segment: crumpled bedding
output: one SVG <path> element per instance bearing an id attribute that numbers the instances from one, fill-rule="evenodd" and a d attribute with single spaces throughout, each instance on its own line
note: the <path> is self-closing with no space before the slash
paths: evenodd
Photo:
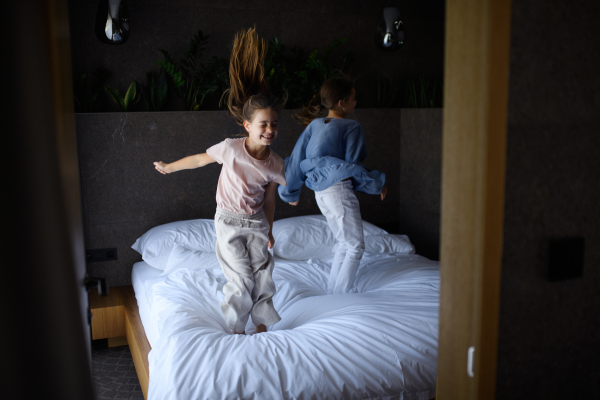
<path id="1" fill-rule="evenodd" d="M 223 297 L 221 290 L 225 280 L 219 269 L 176 269 L 154 281 L 148 298 L 152 315 L 159 327 L 160 338 L 149 354 L 150 381 L 147 399 L 388 399 L 419 400 L 435 398 L 439 295 L 439 263 L 414 254 L 365 254 L 357 274 L 356 293 L 328 296 L 326 289 L 331 259 L 290 261 L 277 258 L 273 276 L 277 289 L 273 303 L 283 319 L 263 334 L 252 334 L 256 329 L 249 320 L 245 336 L 228 334 L 218 303 Z"/>

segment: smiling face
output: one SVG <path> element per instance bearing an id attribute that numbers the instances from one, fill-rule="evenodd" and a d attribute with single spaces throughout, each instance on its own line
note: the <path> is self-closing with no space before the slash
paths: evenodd
<path id="1" fill-rule="evenodd" d="M 252 121 L 244 121 L 244 126 L 249 135 L 249 140 L 255 145 L 267 146 L 272 144 L 278 133 L 278 115 L 277 111 L 270 109 L 257 110 Z"/>

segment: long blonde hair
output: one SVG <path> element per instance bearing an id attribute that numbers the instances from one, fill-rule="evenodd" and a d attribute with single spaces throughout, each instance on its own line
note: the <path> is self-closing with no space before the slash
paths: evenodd
<path id="1" fill-rule="evenodd" d="M 259 37 L 254 27 L 249 29 L 237 32 L 234 38 L 229 67 L 230 87 L 224 94 L 227 98 L 227 106 L 231 115 L 240 126 L 245 121 L 252 121 L 256 112 L 263 109 L 271 109 L 278 111 L 284 107 L 285 102 L 270 98 L 269 90 L 264 73 L 264 63 L 268 47 L 267 42 Z"/>

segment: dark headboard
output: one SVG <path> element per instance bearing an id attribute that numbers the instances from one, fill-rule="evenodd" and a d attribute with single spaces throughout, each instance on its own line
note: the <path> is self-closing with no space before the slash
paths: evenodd
<path id="1" fill-rule="evenodd" d="M 77 114 L 76 119 L 86 249 L 117 248 L 118 259 L 114 261 L 88 263 L 88 272 L 93 275 L 106 277 L 111 286 L 131 284 L 131 266 L 142 258 L 130 247 L 138 237 L 154 226 L 178 220 L 202 218 L 213 218 L 216 207 L 215 194 L 221 166 L 213 163 L 201 169 L 182 171 L 165 177 L 154 170 L 153 161 L 171 162 L 188 155 L 203 152 L 209 147 L 242 131 L 223 111 L 173 112 Z M 392 232 L 401 232 L 400 163 L 400 109 L 358 109 L 354 117 L 362 124 L 366 135 L 368 154 L 365 165 L 385 172 L 389 191 L 387 199 L 382 203 L 377 197 L 358 193 L 363 219 L 378 225 Z M 279 134 L 272 149 L 284 158 L 288 156 L 303 129 L 292 117 L 292 110 L 281 111 Z M 279 199 L 276 208 L 275 219 L 320 213 L 311 190 L 304 187 L 298 207 L 290 206 Z"/>

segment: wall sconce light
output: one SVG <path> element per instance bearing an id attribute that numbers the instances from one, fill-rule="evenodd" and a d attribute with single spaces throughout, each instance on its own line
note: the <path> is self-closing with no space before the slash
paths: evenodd
<path id="1" fill-rule="evenodd" d="M 123 44 L 128 40 L 130 33 L 129 13 L 125 0 L 101 0 L 98 7 L 95 26 L 95 32 L 97 37 L 101 42 L 109 44 Z"/>
<path id="2" fill-rule="evenodd" d="M 398 50 L 403 45 L 404 39 L 404 26 L 399 8 L 395 7 L 383 7 L 382 15 L 377 26 L 376 35 L 376 43 L 379 48 L 383 50 Z"/>

